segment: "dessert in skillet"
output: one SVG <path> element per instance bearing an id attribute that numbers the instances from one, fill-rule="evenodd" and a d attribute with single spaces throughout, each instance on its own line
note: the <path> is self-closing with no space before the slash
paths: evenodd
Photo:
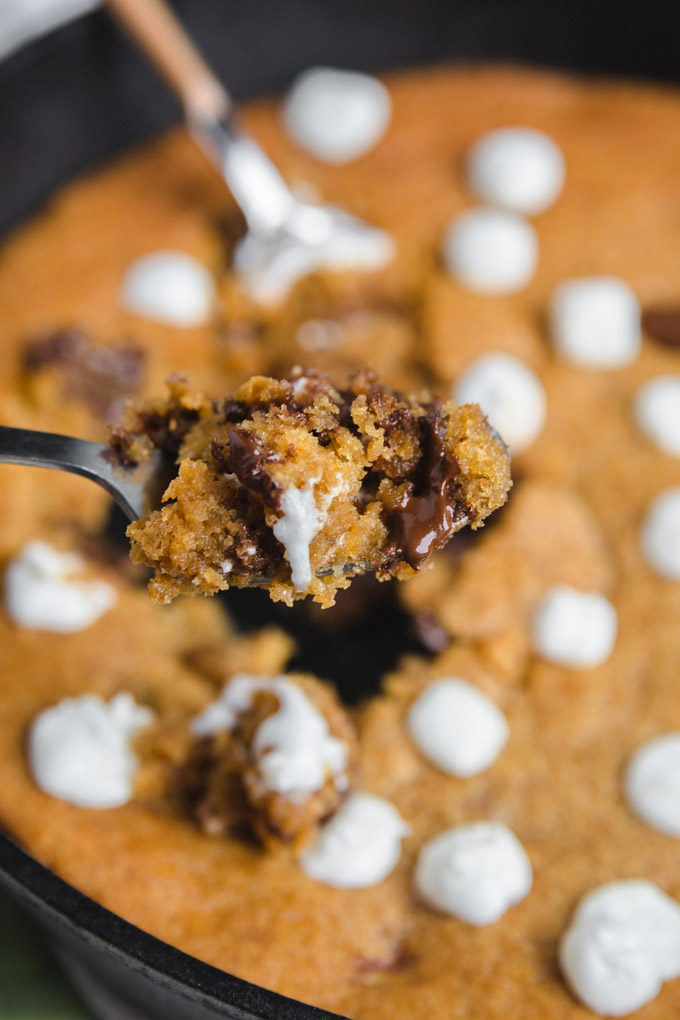
<path id="1" fill-rule="evenodd" d="M 0 710 L 0 817 L 5 828 L 52 870 L 127 919 L 199 958 L 298 999 L 362 1020 L 402 1017 L 574 1020 L 600 1015 L 666 1020 L 680 1011 L 680 699 L 680 193 L 678 185 L 680 98 L 674 90 L 505 68 L 460 68 L 392 75 L 383 83 L 354 74 L 309 72 L 283 103 L 265 99 L 248 109 L 249 126 L 295 186 L 357 214 L 393 237 L 394 257 L 374 272 L 334 268 L 298 279 L 278 301 L 260 300 L 243 268 L 244 223 L 188 138 L 176 131 L 66 189 L 44 215 L 9 239 L 0 260 L 0 415 L 10 423 L 103 439 L 128 396 L 146 405 L 173 371 L 192 380 L 175 400 L 245 389 L 245 404 L 225 426 L 276 446 L 269 407 L 252 408 L 253 388 L 272 386 L 294 446 L 309 443 L 320 408 L 313 369 L 342 380 L 369 363 L 391 389 L 440 396 L 445 417 L 477 403 L 510 448 L 514 486 L 506 507 L 434 552 L 430 567 L 396 587 L 422 643 L 383 679 L 380 693 L 357 706 L 344 706 L 324 677 L 334 666 L 330 650 L 313 677 L 297 668 L 291 641 L 278 629 L 239 633 L 215 598 L 153 605 L 125 552 L 114 554 L 103 540 L 108 504 L 96 487 L 80 479 L 3 466 L 0 545 L 4 568 Z M 370 476 L 371 392 L 356 382 L 328 401 L 353 420 L 348 444 L 365 458 L 353 484 Z M 186 450 L 192 470 L 212 476 L 213 407 Z M 354 606 L 360 620 L 373 596 L 359 578 L 329 612 L 310 617 L 320 629 Z M 133 536 L 146 561 L 157 537 L 152 515 Z M 173 595 L 185 576 L 166 560 L 158 574 L 161 590 Z M 296 595 L 282 544 L 277 562 L 285 598 Z M 178 484 L 167 515 L 188 511 L 191 488 Z M 133 422 L 121 448 L 143 450 L 149 435 Z M 204 503 L 199 498 L 194 530 L 178 530 L 179 545 L 202 534 Z M 299 420 L 287 387 L 311 390 Z M 289 477 L 267 468 L 265 492 Z M 230 440 L 221 433 L 220 457 L 234 456 Z M 258 502 L 257 513 L 274 516 L 275 503 Z M 368 657 L 378 634 L 355 651 Z M 257 375 L 289 382 L 245 382 Z M 297 604 L 284 617 L 316 608 Z"/>
<path id="2" fill-rule="evenodd" d="M 171 384 L 169 398 L 129 406 L 124 424 L 112 430 L 112 454 L 121 465 L 136 466 L 158 451 L 175 455 L 179 470 L 163 497 L 163 506 L 128 527 L 134 561 L 155 567 L 151 596 L 164 603 L 181 593 L 212 593 L 233 586 L 265 585 L 273 598 L 289 602 L 310 593 L 324 606 L 332 605 L 336 589 L 348 586 L 352 575 L 374 570 L 381 579 L 412 575 L 466 523 L 475 528 L 505 501 L 510 484 L 509 460 L 502 442 L 490 428 L 479 407 L 405 398 L 380 383 L 370 371 L 352 376 L 347 389 L 338 390 L 321 374 L 297 369 L 289 381 L 255 376 L 228 397 L 211 401 L 179 380 Z"/>

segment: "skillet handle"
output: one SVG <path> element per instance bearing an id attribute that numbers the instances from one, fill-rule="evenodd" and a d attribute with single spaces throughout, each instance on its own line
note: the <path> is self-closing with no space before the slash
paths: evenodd
<path id="1" fill-rule="evenodd" d="M 109 8 L 114 12 L 125 28 L 145 52 L 179 98 L 188 120 L 222 120 L 230 115 L 232 103 L 227 91 L 211 70 L 173 13 L 163 0 L 107 0 Z"/>

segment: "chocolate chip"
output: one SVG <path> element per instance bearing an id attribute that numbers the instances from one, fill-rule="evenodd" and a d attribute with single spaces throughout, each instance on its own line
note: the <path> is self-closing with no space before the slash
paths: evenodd
<path id="1" fill-rule="evenodd" d="M 424 470 L 420 486 L 404 497 L 401 506 L 393 513 L 391 523 L 395 541 L 405 561 L 415 569 L 433 552 L 445 545 L 467 511 L 464 504 L 452 497 L 452 485 L 460 474 L 460 468 L 455 458 L 446 452 L 443 437 L 443 423 L 439 414 L 433 413 L 423 418 L 424 436 L 423 440 L 424 458 Z"/>
<path id="2" fill-rule="evenodd" d="M 652 339 L 663 346 L 680 350 L 680 306 L 676 307 L 664 307 L 650 308 L 643 312 L 642 321 L 642 328 Z"/>
<path id="3" fill-rule="evenodd" d="M 398 943 L 387 953 L 380 957 L 374 957 L 360 956 L 356 962 L 357 970 L 364 975 L 373 972 L 393 972 L 397 973 L 404 972 L 415 964 L 418 958 L 414 952 Z"/>
<path id="4" fill-rule="evenodd" d="M 247 224 L 244 215 L 240 209 L 234 205 L 216 215 L 215 223 L 217 230 L 224 247 L 224 257 L 227 265 L 231 265 L 234 249 L 239 241 L 247 234 Z"/>
<path id="5" fill-rule="evenodd" d="M 125 400 L 139 387 L 143 376 L 145 355 L 141 349 L 131 343 L 114 346 L 96 345 L 82 330 L 66 329 L 41 337 L 25 346 L 21 365 L 25 374 L 32 375 L 45 370 L 54 370 L 61 376 L 64 397 L 81 401 L 98 417 L 111 420 L 119 413 Z"/>
<path id="6" fill-rule="evenodd" d="M 267 465 L 279 459 L 278 455 L 266 449 L 260 439 L 252 432 L 245 429 L 235 427 L 229 429 L 229 448 L 227 452 L 224 445 L 213 439 L 211 451 L 215 459 L 232 471 L 246 488 L 260 497 L 266 505 L 278 507 L 280 502 L 282 488 L 267 469 Z"/>

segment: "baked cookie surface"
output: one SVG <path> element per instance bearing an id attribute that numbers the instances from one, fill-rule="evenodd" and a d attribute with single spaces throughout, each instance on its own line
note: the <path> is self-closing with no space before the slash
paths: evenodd
<path id="1" fill-rule="evenodd" d="M 458 391 L 481 356 L 511 355 L 540 382 L 545 414 L 510 447 L 515 485 L 507 506 L 481 532 L 455 538 L 430 569 L 403 585 L 402 597 L 431 652 L 411 657 L 385 680 L 383 694 L 348 712 L 353 735 L 348 796 L 318 797 L 314 826 L 332 825 L 355 792 L 389 800 L 407 825 L 398 862 L 383 881 L 341 889 L 311 876 L 293 838 L 272 845 L 223 826 L 220 811 L 202 813 L 219 831 L 165 794 L 187 748 L 187 728 L 235 676 L 280 677 L 292 649 L 283 634 L 237 635 L 216 603 L 184 599 L 169 607 L 153 606 L 127 568 L 92 555 L 109 509 L 104 497 L 85 481 L 9 467 L 0 514 L 0 546 L 7 578 L 28 543 L 38 538 L 83 555 L 93 576 L 116 590 L 116 601 L 80 632 L 50 633 L 17 620 L 6 597 L 0 624 L 4 663 L 0 701 L 1 819 L 5 828 L 52 870 L 135 924 L 194 955 L 252 981 L 352 1017 L 584 1018 L 594 1014 L 569 988 L 559 964 L 560 946 L 580 899 L 602 883 L 642 878 L 680 902 L 677 836 L 643 820 L 629 782 L 630 761 L 647 741 L 680 730 L 680 569 L 673 557 L 673 494 L 680 485 L 680 461 L 672 449 L 673 420 L 644 389 L 660 378 L 680 376 L 680 351 L 668 312 L 680 308 L 680 96 L 670 89 L 499 67 L 428 70 L 388 76 L 393 118 L 384 138 L 366 156 L 340 167 L 307 156 L 287 135 L 275 100 L 262 100 L 247 109 L 248 124 L 290 179 L 390 232 L 398 244 L 394 261 L 375 274 L 327 273 L 302 280 L 275 310 L 255 305 L 228 267 L 243 227 L 221 185 L 181 131 L 170 134 L 66 189 L 47 211 L 8 241 L 0 259 L 0 415 L 8 423 L 101 439 L 123 397 L 149 398 L 177 371 L 208 392 L 230 392 L 253 374 L 284 374 L 300 363 L 329 372 L 353 372 L 369 363 L 392 385 L 411 392 L 427 384 L 445 400 Z M 481 293 L 462 283 L 441 251 L 451 221 L 480 205 L 464 170 L 472 145 L 488 131 L 527 126 L 548 134 L 564 153 L 567 181 L 551 207 L 530 217 L 539 251 L 532 279 L 511 293 Z M 109 700 L 124 690 L 155 713 L 157 729 L 137 738 L 138 784 L 128 804 L 106 810 L 75 806 L 38 788 L 28 765 L 27 736 L 37 715 L 58 701 L 93 693 Z M 529 858 L 534 883 L 495 921 L 478 925 L 428 904 L 414 878 L 424 845 L 450 829 L 480 822 L 500 823 L 514 833 Z M 642 306 L 642 330 L 635 354 L 607 367 L 585 363 L 577 343 L 555 339 L 554 298 L 562 283 L 597 276 L 625 282 Z M 177 249 L 209 269 L 215 291 L 202 321 L 179 327 L 131 312 L 120 298 L 123 281 L 136 259 Z M 428 741 L 426 692 L 453 681 L 444 694 L 461 698 L 460 680 L 483 696 L 480 734 L 460 760 Z M 680 981 L 669 979 L 635 1016 L 663 1020 L 680 1009 Z M 554 620 L 599 620 L 594 634 L 565 648 Z M 273 711 L 253 703 L 239 733 L 238 754 L 249 756 L 254 732 Z M 326 711 L 333 738 L 346 733 Z M 118 211 L 134 209 L 135 231 Z"/>

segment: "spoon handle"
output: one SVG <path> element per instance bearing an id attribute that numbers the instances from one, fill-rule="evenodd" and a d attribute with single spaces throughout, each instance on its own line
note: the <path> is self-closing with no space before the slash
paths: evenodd
<path id="1" fill-rule="evenodd" d="M 281 229 L 290 217 L 295 201 L 281 174 L 261 148 L 236 123 L 234 104 L 164 0 L 108 0 L 109 6 L 167 81 L 182 103 L 188 127 L 197 142 L 221 173 L 245 216 L 249 229 L 257 233 L 270 235 Z"/>
<path id="2" fill-rule="evenodd" d="M 108 4 L 131 35 L 145 52 L 179 98 L 189 120 L 209 119 L 220 120 L 228 116 L 231 111 L 232 103 L 227 91 L 211 70 L 173 13 L 163 0 L 108 0 Z"/>
<path id="3" fill-rule="evenodd" d="M 143 512 L 145 490 L 139 483 L 122 475 L 118 477 L 105 455 L 109 448 L 101 444 L 62 435 L 0 425 L 0 463 L 20 465 L 59 470 L 83 476 L 100 485 L 112 496 L 129 519 L 133 520 Z"/>

